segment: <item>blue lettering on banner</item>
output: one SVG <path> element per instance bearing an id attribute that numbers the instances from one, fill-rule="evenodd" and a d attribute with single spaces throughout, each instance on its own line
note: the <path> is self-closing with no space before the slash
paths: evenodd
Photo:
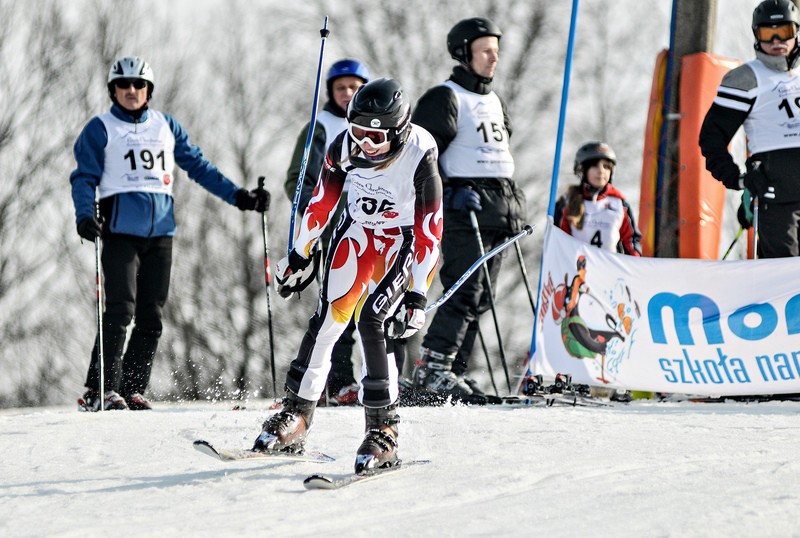
<path id="1" fill-rule="evenodd" d="M 692 293 L 679 296 L 673 293 L 664 292 L 654 295 L 648 303 L 648 320 L 653 341 L 657 344 L 668 344 L 663 321 L 664 310 L 668 308 L 672 311 L 676 336 L 680 345 L 691 346 L 696 344 L 689 325 L 689 314 L 694 310 L 699 310 L 702 316 L 702 325 L 706 341 L 710 345 L 719 345 L 725 343 L 721 328 L 719 306 L 710 298 L 701 294 Z M 778 311 L 769 302 L 742 306 L 727 318 L 728 327 L 733 334 L 742 340 L 755 341 L 765 339 L 776 330 L 780 323 Z M 789 299 L 784 310 L 784 318 L 788 335 L 800 334 L 800 293 Z M 744 322 L 749 315 L 751 319 L 758 317 L 758 325 L 752 326 Z"/>
<path id="2" fill-rule="evenodd" d="M 783 353 L 776 354 L 772 357 L 764 355 L 756 356 L 756 361 L 763 380 L 768 381 L 791 380 L 800 377 L 800 351 L 793 351 L 791 354 L 791 361 L 787 354 Z"/>
<path id="3" fill-rule="evenodd" d="M 711 358 L 700 360 L 691 358 L 687 349 L 682 350 L 683 358 L 670 359 L 661 357 L 659 363 L 665 379 L 668 383 L 677 384 L 693 384 L 704 385 L 715 384 L 719 385 L 724 383 L 737 384 L 750 383 L 751 379 L 744 362 L 741 358 L 730 358 L 723 353 L 722 349 L 717 348 L 717 359 Z M 800 360 L 795 356 L 795 362 Z"/>

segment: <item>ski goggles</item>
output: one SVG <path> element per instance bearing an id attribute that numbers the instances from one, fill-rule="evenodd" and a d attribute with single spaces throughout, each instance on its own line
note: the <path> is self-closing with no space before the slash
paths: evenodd
<path id="1" fill-rule="evenodd" d="M 138 90 L 144 89 L 148 83 L 143 79 L 115 79 L 114 82 L 115 87 L 122 89 L 127 89 L 132 86 Z"/>
<path id="2" fill-rule="evenodd" d="M 782 41 L 787 41 L 795 37 L 797 33 L 797 27 L 792 23 L 784 23 L 786 24 L 761 26 L 756 27 L 754 31 L 756 39 L 760 42 L 770 42 L 776 38 Z"/>
<path id="3" fill-rule="evenodd" d="M 390 142 L 389 135 L 390 129 L 382 129 L 366 127 L 351 123 L 348 123 L 348 131 L 352 139 L 359 144 L 369 143 L 372 147 L 377 149 L 382 147 Z"/>

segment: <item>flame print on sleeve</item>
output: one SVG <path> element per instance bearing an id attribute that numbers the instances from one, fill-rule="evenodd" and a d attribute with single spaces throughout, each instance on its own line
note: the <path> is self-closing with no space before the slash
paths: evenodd
<path id="1" fill-rule="evenodd" d="M 441 198 L 437 197 L 432 205 L 428 207 L 417 207 L 414 229 L 414 258 L 411 270 L 412 276 L 411 290 L 425 295 L 431 285 L 438 263 L 440 255 L 440 246 L 443 224 L 443 214 Z"/>
<path id="2" fill-rule="evenodd" d="M 335 208 L 343 190 L 346 174 L 332 164 L 330 154 L 326 154 L 321 173 L 298 229 L 295 240 L 295 249 L 308 257 L 314 244 L 321 235 Z"/>

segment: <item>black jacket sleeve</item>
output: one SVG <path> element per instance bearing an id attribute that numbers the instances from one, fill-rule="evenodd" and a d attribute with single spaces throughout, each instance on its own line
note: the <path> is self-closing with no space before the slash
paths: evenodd
<path id="1" fill-rule="evenodd" d="M 699 137 L 699 143 L 702 153 L 706 160 L 706 167 L 715 178 L 730 188 L 738 189 L 740 170 L 728 150 L 728 145 L 738 129 L 744 122 L 747 116 L 746 112 L 739 111 L 712 104 L 703 122 Z"/>
<path id="2" fill-rule="evenodd" d="M 445 151 L 457 134 L 458 102 L 453 90 L 446 86 L 442 85 L 429 89 L 418 101 L 411 118 L 412 122 L 421 126 L 431 133 L 437 144 L 438 150 L 440 155 Z"/>

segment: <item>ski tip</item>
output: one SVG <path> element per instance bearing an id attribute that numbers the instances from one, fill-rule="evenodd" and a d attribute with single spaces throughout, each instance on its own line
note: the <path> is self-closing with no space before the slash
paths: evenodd
<path id="1" fill-rule="evenodd" d="M 320 475 L 315 474 L 308 477 L 304 479 L 303 484 L 305 488 L 309 490 L 318 489 L 336 489 L 334 482 L 330 478 Z"/>
<path id="2" fill-rule="evenodd" d="M 200 452 L 217 458 L 221 457 L 218 451 L 208 442 L 204 440 L 195 440 L 193 443 L 193 447 Z"/>

